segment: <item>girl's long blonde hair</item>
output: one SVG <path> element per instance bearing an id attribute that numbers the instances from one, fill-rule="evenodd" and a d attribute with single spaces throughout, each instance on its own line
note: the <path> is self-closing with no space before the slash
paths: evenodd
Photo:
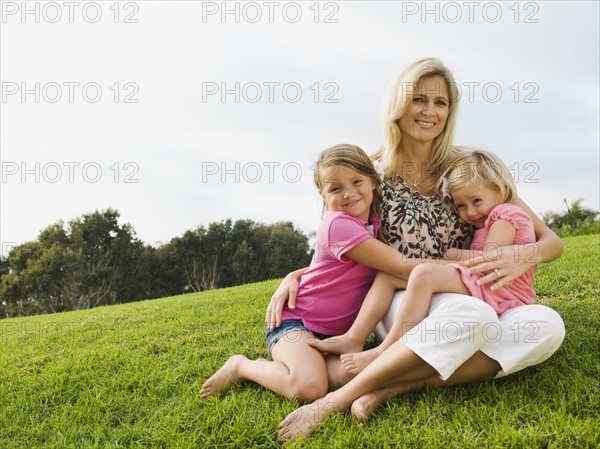
<path id="1" fill-rule="evenodd" d="M 380 195 L 379 193 L 381 180 L 381 176 L 376 170 L 373 162 L 364 150 L 357 146 L 349 144 L 339 144 L 323 150 L 320 154 L 314 168 L 314 183 L 321 194 L 325 183 L 324 172 L 328 167 L 342 165 L 350 168 L 365 176 L 367 176 L 372 180 L 375 187 L 373 194 L 373 201 L 371 205 L 371 210 L 379 217 L 381 216 Z M 326 213 L 327 205 L 324 203 L 322 213 Z"/>

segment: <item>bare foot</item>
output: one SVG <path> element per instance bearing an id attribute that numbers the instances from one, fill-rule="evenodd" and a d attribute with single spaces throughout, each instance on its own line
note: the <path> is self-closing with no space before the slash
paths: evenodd
<path id="1" fill-rule="evenodd" d="M 239 378 L 239 365 L 241 361 L 248 360 L 244 355 L 235 355 L 230 357 L 220 369 L 216 372 L 203 384 L 199 393 L 200 397 L 207 398 L 212 396 L 220 392 L 225 391 L 238 382 Z"/>
<path id="2" fill-rule="evenodd" d="M 353 402 L 351 408 L 351 412 L 355 419 L 360 423 L 365 423 L 374 411 L 378 409 L 381 405 L 389 399 L 404 393 L 410 390 L 420 388 L 424 386 L 427 381 L 413 381 L 411 382 L 405 382 L 390 386 L 390 387 L 379 389 L 362 396 Z"/>
<path id="3" fill-rule="evenodd" d="M 376 347 L 366 351 L 344 354 L 342 354 L 340 358 L 343 364 L 349 373 L 356 375 L 360 372 L 374 360 L 383 352 L 379 347 Z"/>
<path id="4" fill-rule="evenodd" d="M 382 390 L 377 390 L 374 392 L 366 394 L 354 401 L 351 407 L 351 412 L 355 419 L 360 423 L 365 423 L 373 412 L 383 404 L 387 398 Z"/>
<path id="5" fill-rule="evenodd" d="M 336 411 L 335 405 L 331 403 L 326 403 L 324 398 L 303 406 L 290 413 L 278 426 L 278 435 L 282 440 L 294 441 L 301 437 L 306 437 L 310 436 L 328 416 Z"/>
<path id="6" fill-rule="evenodd" d="M 350 352 L 357 352 L 362 351 L 365 342 L 354 339 L 346 334 L 343 335 L 332 337 L 323 340 L 315 339 L 308 340 L 308 344 L 312 347 L 319 350 L 324 353 L 337 354 L 342 354 Z"/>

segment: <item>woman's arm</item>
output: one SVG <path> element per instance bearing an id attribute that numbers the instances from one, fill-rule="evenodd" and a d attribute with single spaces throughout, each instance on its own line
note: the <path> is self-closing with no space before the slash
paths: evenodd
<path id="1" fill-rule="evenodd" d="M 564 249 L 564 245 L 562 241 L 521 199 L 517 197 L 515 204 L 523 209 L 530 217 L 532 219 L 537 240 L 537 251 L 533 255 L 536 260 L 536 263 L 547 263 L 559 258 L 562 254 Z"/>
<path id="2" fill-rule="evenodd" d="M 516 279 L 537 264 L 551 262 L 562 255 L 564 245 L 560 238 L 540 220 L 538 216 L 518 197 L 514 203 L 526 212 L 532 220 L 537 241 L 531 244 L 505 246 L 496 252 L 497 258 L 491 259 L 484 254 L 464 264 L 471 268 L 471 273 L 489 273 L 481 279 L 482 283 L 497 281 L 493 284 L 494 289 L 510 285 Z M 500 271 L 502 277 L 498 278 L 495 269 Z"/>
<path id="3" fill-rule="evenodd" d="M 295 301 L 299 286 L 299 280 L 308 268 L 302 268 L 287 274 L 272 296 L 266 311 L 265 321 L 270 330 L 272 330 L 281 325 L 282 310 L 286 301 L 288 301 L 288 305 L 291 309 L 295 308 Z"/>

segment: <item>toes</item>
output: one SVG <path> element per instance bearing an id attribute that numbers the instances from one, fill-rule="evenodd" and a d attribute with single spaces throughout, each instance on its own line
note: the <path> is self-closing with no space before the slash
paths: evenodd
<path id="1" fill-rule="evenodd" d="M 307 340 L 309 346 L 313 347 L 318 348 L 321 346 L 322 342 L 321 340 L 314 338 L 316 339 L 311 339 Z"/>

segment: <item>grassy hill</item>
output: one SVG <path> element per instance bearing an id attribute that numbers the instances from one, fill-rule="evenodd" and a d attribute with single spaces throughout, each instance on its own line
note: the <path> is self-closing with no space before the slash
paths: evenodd
<path id="1" fill-rule="evenodd" d="M 202 402 L 197 395 L 200 386 L 231 354 L 241 353 L 251 357 L 266 357 L 263 320 L 266 303 L 279 281 L 271 281 L 220 290 L 69 313 L 5 320 L 0 320 L 0 448 L 227 448 L 269 448 L 281 446 L 276 436 L 276 424 L 299 405 L 253 384 L 238 385 L 226 393 Z M 600 374 L 600 235 L 565 238 L 566 250 L 560 261 L 539 267 L 536 282 L 539 302 L 555 308 L 563 317 L 567 328 L 566 341 L 549 361 L 501 380 L 441 390 L 428 389 L 410 393 L 389 402 L 364 427 L 356 424 L 348 413 L 330 418 L 309 441 L 301 441 L 291 447 L 338 448 L 454 447 L 463 448 L 504 447 L 527 448 L 599 448 Z"/>

